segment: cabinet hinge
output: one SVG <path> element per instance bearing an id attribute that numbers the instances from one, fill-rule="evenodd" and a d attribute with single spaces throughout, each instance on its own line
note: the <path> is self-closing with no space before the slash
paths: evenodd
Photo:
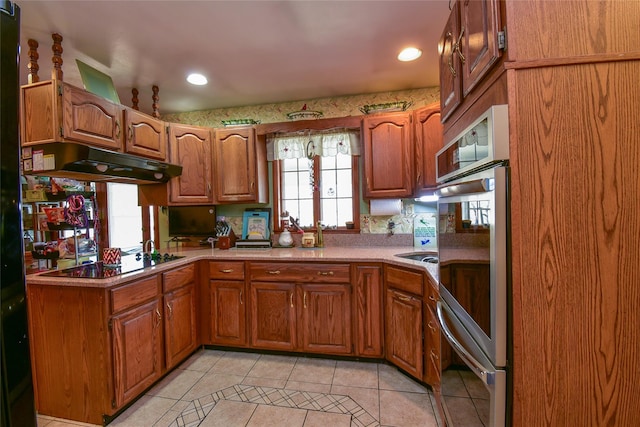
<path id="1" fill-rule="evenodd" d="M 57 90 L 58 88 L 58 95 L 61 96 L 63 95 L 63 87 L 62 85 L 58 85 Z"/>
<path id="2" fill-rule="evenodd" d="M 503 30 L 498 32 L 497 35 L 498 49 L 502 50 L 506 50 L 507 40 L 506 31 L 506 27 L 504 27 Z"/>

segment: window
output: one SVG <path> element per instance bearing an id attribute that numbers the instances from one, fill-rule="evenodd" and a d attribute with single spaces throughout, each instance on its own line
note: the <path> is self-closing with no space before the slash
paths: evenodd
<path id="1" fill-rule="evenodd" d="M 108 183 L 107 188 L 109 236 L 109 247 L 119 247 L 125 250 L 140 247 L 143 239 L 143 230 L 141 209 L 137 204 L 137 186 L 132 184 Z"/>
<path id="2" fill-rule="evenodd" d="M 305 229 L 315 229 L 318 222 L 322 224 L 325 230 L 346 229 L 346 222 L 354 222 L 354 229 L 359 229 L 359 175 L 358 170 L 360 147 L 360 138 L 359 129 L 343 129 L 312 132 L 308 131 L 271 136 L 268 140 L 268 148 L 270 158 L 273 162 L 274 210 L 286 219 L 290 216 L 299 221 L 299 225 Z M 282 224 L 276 220 L 276 230 L 281 230 Z"/>

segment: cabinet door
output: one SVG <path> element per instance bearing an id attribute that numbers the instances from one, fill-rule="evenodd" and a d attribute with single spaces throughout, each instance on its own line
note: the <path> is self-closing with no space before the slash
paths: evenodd
<path id="1" fill-rule="evenodd" d="M 420 380 L 423 374 L 422 304 L 421 300 L 408 294 L 391 289 L 387 289 L 386 295 L 385 310 L 386 317 L 385 322 L 386 356 L 389 361 Z"/>
<path id="2" fill-rule="evenodd" d="M 364 191 L 364 198 L 406 197 L 412 195 L 412 188 L 414 171 L 413 162 L 413 145 L 411 124 L 412 120 L 410 113 L 396 113 L 363 118 L 362 122 L 363 130 L 365 175 L 366 183 Z"/>
<path id="3" fill-rule="evenodd" d="M 461 80 L 461 67 L 460 58 L 456 49 L 459 33 L 459 9 L 458 2 L 455 1 L 448 20 L 441 36 L 438 47 L 439 51 L 440 87 L 440 94 L 441 118 L 443 122 L 447 119 L 462 101 Z"/>
<path id="4" fill-rule="evenodd" d="M 95 95 L 67 84 L 63 84 L 63 94 L 62 98 L 63 118 L 62 122 L 64 139 L 76 141 L 106 148 L 115 151 L 122 151 L 122 106 L 114 104 L 101 97 Z"/>
<path id="5" fill-rule="evenodd" d="M 161 305 L 160 299 L 156 299 L 150 302 L 112 318 L 115 407 L 119 408 L 141 393 L 162 375 L 162 366 L 163 344 Z"/>
<path id="6" fill-rule="evenodd" d="M 164 122 L 135 110 L 127 108 L 124 112 L 125 134 L 125 151 L 128 153 L 138 155 L 163 161 L 166 160 L 167 144 L 167 135 Z"/>
<path id="7" fill-rule="evenodd" d="M 170 180 L 170 202 L 178 204 L 205 204 L 214 202 L 211 184 L 211 166 L 212 162 L 211 153 L 211 135 L 208 129 L 191 126 L 171 124 L 169 128 L 169 136 L 170 162 L 183 166 L 182 175 Z"/>
<path id="8" fill-rule="evenodd" d="M 233 281 L 211 280 L 209 285 L 210 289 L 210 296 L 211 306 L 210 327 L 211 333 L 210 340 L 212 344 L 243 346 L 247 344 L 246 337 L 246 306 L 245 283 L 242 281 Z"/>
<path id="9" fill-rule="evenodd" d="M 295 285 L 291 283 L 279 283 L 251 282 L 250 312 L 251 316 L 251 344 L 256 347 L 281 350 L 294 350 L 296 346 L 296 310 Z"/>
<path id="10" fill-rule="evenodd" d="M 443 130 L 439 105 L 435 104 L 415 111 L 416 143 L 416 154 L 415 158 L 416 164 L 416 182 L 414 195 L 418 197 L 426 193 L 431 193 L 437 188 L 436 175 L 436 161 L 435 157 L 438 150 L 442 148 Z"/>
<path id="11" fill-rule="evenodd" d="M 362 356 L 381 357 L 383 354 L 383 336 L 382 283 L 381 266 L 369 266 L 359 265 L 355 267 L 356 272 L 355 289 L 355 300 L 354 305 L 355 309 L 356 329 L 356 354 Z"/>
<path id="12" fill-rule="evenodd" d="M 480 81 L 491 67 L 497 60 L 501 54 L 497 41 L 497 34 L 499 27 L 499 9 L 498 0 L 463 0 L 460 4 L 460 18 L 461 26 L 460 30 L 461 40 L 458 50 L 462 53 L 463 85 L 463 96 L 467 96 Z"/>
<path id="13" fill-rule="evenodd" d="M 302 346 L 304 351 L 337 354 L 352 354 L 351 319 L 351 310 L 350 285 L 326 284 L 302 284 L 299 297 L 303 300 L 299 302 L 302 339 Z"/>
<path id="14" fill-rule="evenodd" d="M 248 202 L 257 200 L 256 146 L 255 133 L 253 127 L 229 130 L 222 129 L 216 130 L 214 142 L 215 170 L 216 196 L 218 202 Z"/>
<path id="15" fill-rule="evenodd" d="M 170 369 L 186 358 L 197 346 L 195 303 L 195 286 L 192 284 L 166 294 L 164 298 L 165 305 L 164 310 L 165 340 L 165 346 L 166 368 Z"/>

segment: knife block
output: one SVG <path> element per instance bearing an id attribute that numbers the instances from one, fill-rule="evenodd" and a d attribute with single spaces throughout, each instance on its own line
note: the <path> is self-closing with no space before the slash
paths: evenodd
<path id="1" fill-rule="evenodd" d="M 231 229 L 229 235 L 225 236 L 219 236 L 215 245 L 218 249 L 225 250 L 235 246 L 236 238 L 235 234 L 234 233 Z"/>

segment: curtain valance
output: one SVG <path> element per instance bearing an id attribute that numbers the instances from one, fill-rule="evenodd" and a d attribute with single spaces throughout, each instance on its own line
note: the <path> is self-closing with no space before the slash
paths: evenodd
<path id="1" fill-rule="evenodd" d="M 317 155 L 326 157 L 335 156 L 339 153 L 343 154 L 356 156 L 360 155 L 361 150 L 360 145 L 360 133 L 359 129 L 338 129 L 340 130 L 317 131 L 308 131 L 295 133 L 279 134 L 274 134 L 267 137 L 267 160 L 276 160 L 298 158 L 311 158 Z"/>

